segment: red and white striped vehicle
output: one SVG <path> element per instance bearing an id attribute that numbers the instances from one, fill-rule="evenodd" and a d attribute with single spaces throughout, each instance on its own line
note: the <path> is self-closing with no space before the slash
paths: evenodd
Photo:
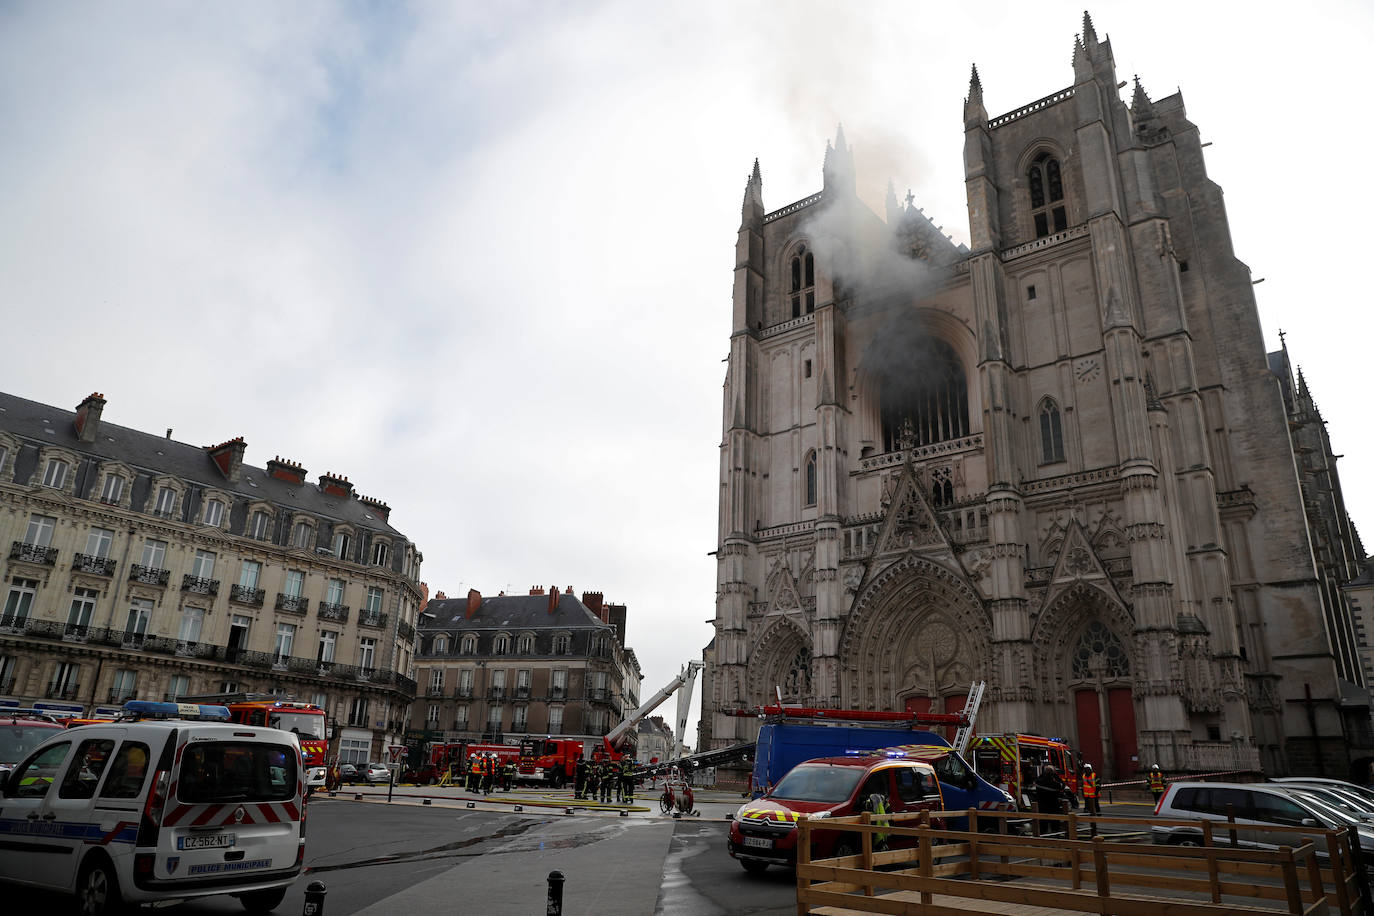
<path id="1" fill-rule="evenodd" d="M 37 746 L 0 784 L 0 879 L 75 894 L 83 916 L 116 913 L 125 903 L 160 903 L 215 894 L 234 895 L 251 914 L 275 909 L 303 867 L 305 810 L 300 744 L 293 733 L 210 720 L 229 718 L 225 707 L 131 701 L 122 719 L 67 730 Z"/>

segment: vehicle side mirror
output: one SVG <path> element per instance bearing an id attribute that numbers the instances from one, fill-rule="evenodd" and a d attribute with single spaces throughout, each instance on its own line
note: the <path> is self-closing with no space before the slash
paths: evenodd
<path id="1" fill-rule="evenodd" d="M 1308 817 L 1302 819 L 1301 826 L 1308 827 L 1318 827 L 1319 825 L 1317 821 L 1314 818 Z"/>

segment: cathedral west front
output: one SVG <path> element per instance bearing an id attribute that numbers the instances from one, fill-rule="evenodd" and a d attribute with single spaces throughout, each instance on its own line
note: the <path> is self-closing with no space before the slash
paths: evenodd
<path id="1" fill-rule="evenodd" d="M 854 152 L 841 131 L 825 153 L 820 192 L 769 212 L 758 163 L 747 180 L 738 237 L 720 458 L 717 604 L 702 721 L 702 747 L 717 748 L 753 739 L 758 723 L 723 711 L 773 701 L 839 708 L 951 711 L 962 708 L 972 681 L 988 682 L 977 730 L 1064 736 L 1109 779 L 1127 778 L 1157 762 L 1165 771 L 1323 772 L 1343 776 L 1371 750 L 1369 702 L 1341 585 L 1362 570 L 1364 556 L 1342 506 L 1314 505 L 1314 461 L 1331 458 L 1324 432 L 1316 449 L 1297 446 L 1311 402 L 1282 351 L 1267 355 L 1247 267 L 1233 253 L 1220 189 L 1205 173 L 1202 144 L 1178 94 L 1153 101 L 1138 81 L 1123 101 L 1110 46 L 1085 15 L 1067 89 L 990 118 L 975 69 L 963 110 L 969 246 L 955 245 L 914 203 L 889 191 L 882 215 L 856 197 Z"/>

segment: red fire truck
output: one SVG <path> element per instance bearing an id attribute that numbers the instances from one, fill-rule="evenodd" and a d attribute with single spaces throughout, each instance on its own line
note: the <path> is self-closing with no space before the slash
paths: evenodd
<path id="1" fill-rule="evenodd" d="M 266 694 L 248 693 L 226 693 L 178 698 L 180 702 L 223 705 L 229 709 L 231 722 L 249 725 L 270 727 L 296 733 L 301 747 L 303 767 L 307 770 L 308 782 L 314 783 L 317 775 L 319 784 L 324 783 L 324 774 L 310 772 L 325 767 L 327 748 L 326 714 L 323 709 L 315 705 Z"/>
<path id="2" fill-rule="evenodd" d="M 1076 795 L 1079 787 L 1079 770 L 1077 758 L 1072 749 L 1064 739 L 1037 735 L 1008 733 L 978 736 L 973 745 L 973 763 L 979 774 L 989 781 L 1006 789 L 1023 806 L 1028 806 L 1036 778 L 1045 766 L 1053 765 L 1059 773 L 1067 788 Z"/>

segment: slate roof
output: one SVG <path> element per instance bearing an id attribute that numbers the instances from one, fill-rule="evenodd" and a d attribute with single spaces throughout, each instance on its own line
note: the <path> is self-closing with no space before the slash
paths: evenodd
<path id="1" fill-rule="evenodd" d="M 103 414 L 94 443 L 79 442 L 74 426 L 75 412 L 0 392 L 0 429 L 26 441 L 60 447 L 85 457 L 123 463 L 139 471 L 156 475 L 167 474 L 179 479 L 240 496 L 251 501 L 261 500 L 374 531 L 380 531 L 403 537 L 367 505 L 354 498 L 327 494 L 312 482 L 297 484 L 269 476 L 267 470 L 243 463 L 237 483 L 227 480 L 210 457 L 207 447 L 195 446 L 110 423 L 108 405 Z"/>
<path id="2" fill-rule="evenodd" d="M 603 622 L 574 595 L 560 592 L 555 612 L 548 613 L 549 595 L 519 595 L 483 597 L 480 606 L 471 619 L 466 618 L 467 601 L 466 597 L 431 600 L 423 611 L 426 616 L 433 615 L 433 620 L 422 619 L 421 631 L 441 630 L 509 629 L 513 630 L 596 628 L 611 628 L 610 624 Z"/>

